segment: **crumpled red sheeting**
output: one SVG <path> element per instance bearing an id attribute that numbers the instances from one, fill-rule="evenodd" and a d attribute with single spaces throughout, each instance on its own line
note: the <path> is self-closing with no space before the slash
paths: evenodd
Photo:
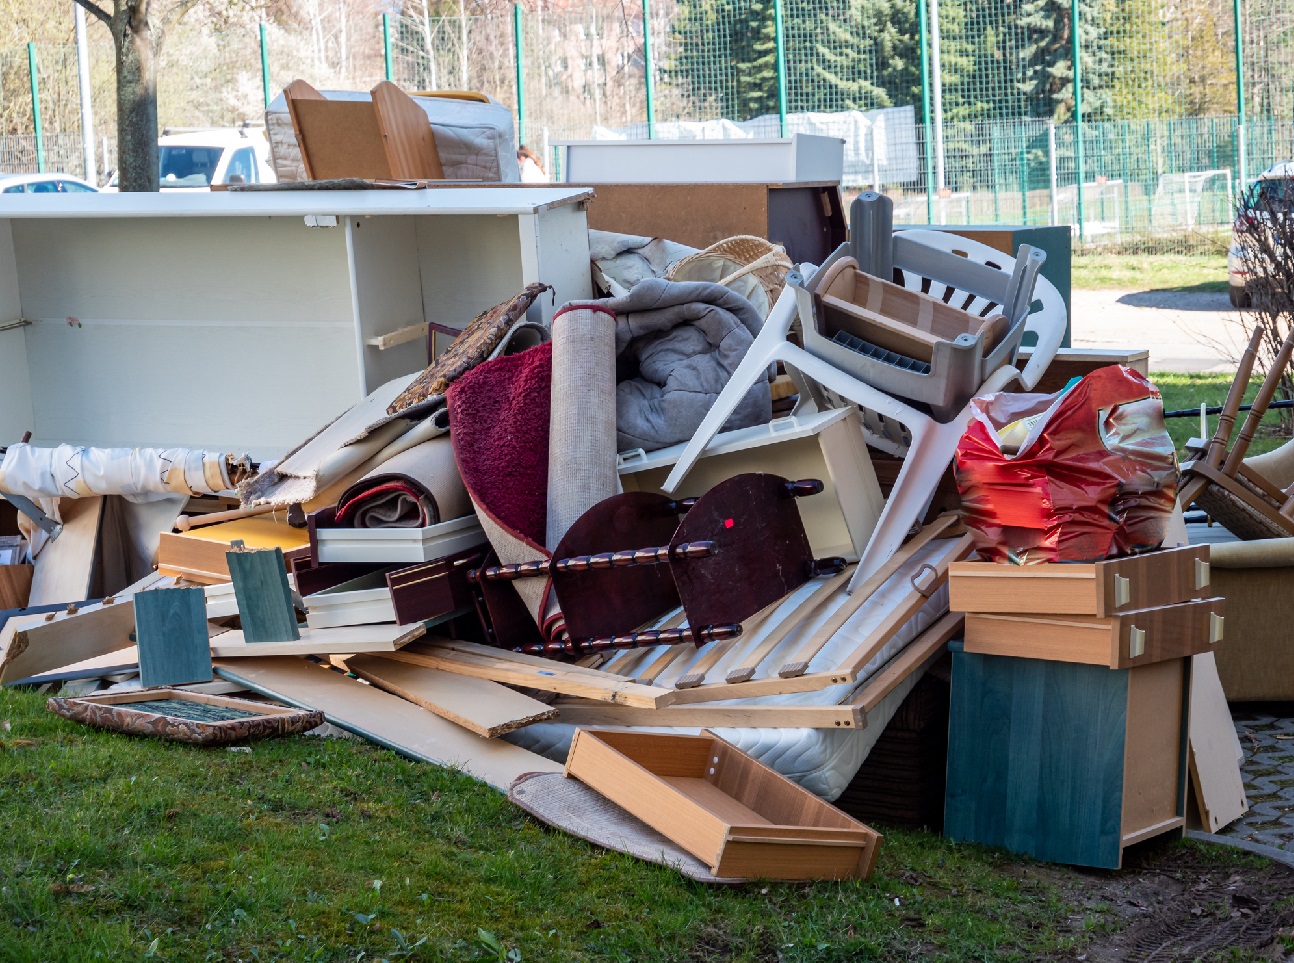
<path id="1" fill-rule="evenodd" d="M 965 521 L 980 557 L 1001 563 L 1089 562 L 1160 547 L 1175 504 L 1178 472 L 1174 446 L 1165 429 L 1159 392 L 1144 375 L 1124 366 L 1109 366 L 1090 373 L 1063 396 L 1000 393 L 973 400 L 974 415 L 956 453 L 955 472 Z M 994 432 L 1019 419 L 1045 412 L 1055 404 L 1040 435 L 1014 457 L 1003 453 Z"/>

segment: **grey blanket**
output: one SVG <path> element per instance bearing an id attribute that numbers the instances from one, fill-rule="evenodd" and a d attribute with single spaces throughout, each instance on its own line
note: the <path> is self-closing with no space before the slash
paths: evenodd
<path id="1" fill-rule="evenodd" d="M 639 282 L 624 296 L 597 303 L 617 314 L 617 429 L 619 450 L 655 450 L 689 440 L 746 354 L 763 323 L 758 311 L 746 298 L 718 284 L 706 282 L 675 282 L 651 278 Z M 771 396 L 767 377 L 751 386 L 723 428 L 729 430 L 768 422 L 771 418 Z"/>

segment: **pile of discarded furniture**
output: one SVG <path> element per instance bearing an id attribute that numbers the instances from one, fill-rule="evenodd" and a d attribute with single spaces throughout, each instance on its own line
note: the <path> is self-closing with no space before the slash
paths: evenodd
<path id="1" fill-rule="evenodd" d="M 1040 431 L 992 424 L 1002 398 L 1033 399 L 1027 420 L 1044 427 L 1086 390 L 1033 395 L 1067 331 L 1065 303 L 1028 245 L 1009 256 L 975 240 L 933 230 L 894 231 L 888 198 L 867 192 L 852 203 L 850 237 L 819 264 L 797 261 L 765 237 L 733 237 L 700 251 L 652 238 L 594 233 L 590 280 L 606 295 L 555 304 L 543 278 L 469 320 L 421 326 L 429 364 L 389 379 L 271 463 L 211 450 L 9 446 L 0 462 L 0 492 L 17 511 L 20 533 L 1 541 L 0 683 L 47 687 L 53 711 L 91 725 L 205 745 L 297 733 L 328 723 L 412 758 L 458 769 L 501 790 L 541 821 L 705 880 L 867 876 L 881 839 L 864 821 L 933 812 L 949 834 L 1063 862 L 1117 867 L 1127 845 L 1184 828 L 1192 805 L 1208 827 L 1237 816 L 1230 730 L 1196 733 L 1196 711 L 1221 699 L 1209 654 L 1222 637 L 1224 605 L 1210 594 L 1208 548 L 1172 548 L 1174 457 L 1147 468 L 1135 440 L 1100 463 L 1108 538 L 1034 539 L 1012 485 L 1040 493 L 1090 451 L 1036 453 Z M 428 106 L 382 84 L 369 97 L 321 95 L 299 81 L 275 104 L 276 158 L 289 146 L 306 179 L 442 179 L 445 135 Z M 1136 430 L 1153 437 L 1157 392 L 1128 368 L 1111 368 L 1133 392 L 1119 402 Z M 1001 458 L 992 482 L 962 476 L 974 433 Z M 1083 512 L 1047 494 L 1065 525 Z"/>

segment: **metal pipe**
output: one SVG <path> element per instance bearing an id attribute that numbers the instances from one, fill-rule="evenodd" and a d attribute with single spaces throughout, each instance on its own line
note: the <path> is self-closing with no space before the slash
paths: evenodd
<path id="1" fill-rule="evenodd" d="M 919 33 L 920 71 L 921 80 L 922 102 L 923 143 L 926 174 L 927 214 L 927 224 L 934 224 L 933 207 L 934 172 L 931 133 L 930 61 L 927 4 L 927 0 L 917 0 L 917 13 Z"/>
<path id="2" fill-rule="evenodd" d="M 946 186 L 944 139 L 943 134 L 942 83 L 939 18 L 939 0 L 929 0 L 930 12 L 930 55 L 932 78 L 933 127 L 936 179 L 936 186 L 941 195 Z"/>
<path id="3" fill-rule="evenodd" d="M 774 0 L 776 63 L 777 88 L 780 137 L 784 138 L 788 136 L 787 112 L 787 87 L 783 0 Z"/>
<path id="4" fill-rule="evenodd" d="M 516 72 L 516 92 L 518 123 L 518 145 L 525 144 L 525 109 L 524 86 L 524 59 L 522 43 L 523 34 L 522 29 L 522 9 L 520 4 L 514 4 L 514 41 Z M 462 55 L 466 58 L 466 49 Z"/>
<path id="5" fill-rule="evenodd" d="M 1234 37 L 1237 102 L 1237 159 L 1240 191 L 1242 196 L 1247 186 L 1246 115 L 1244 79 L 1244 66 L 1241 0 L 1233 0 Z"/>
<path id="6" fill-rule="evenodd" d="M 33 129 L 37 158 L 37 170 L 42 173 L 46 171 L 43 133 L 41 119 L 36 48 L 35 42 L 29 42 L 27 46 L 31 99 L 33 114 Z"/>
<path id="7" fill-rule="evenodd" d="M 645 91 L 648 133 L 649 139 L 656 139 L 656 125 L 654 95 L 654 68 L 651 45 L 650 30 L 650 0 L 642 0 L 643 22 L 643 48 L 645 79 Z"/>
<path id="8" fill-rule="evenodd" d="M 384 64 L 384 79 L 389 82 L 393 81 L 393 67 L 390 24 L 390 14 L 382 13 L 382 29 Z M 264 28 L 262 26 L 262 37 Z"/>
<path id="9" fill-rule="evenodd" d="M 261 67 L 261 73 L 263 92 L 264 106 L 268 109 L 271 99 L 270 76 L 266 25 L 262 22 L 259 26 L 259 36 Z"/>
<path id="10" fill-rule="evenodd" d="M 91 184 L 98 185 L 94 138 L 94 130 L 88 46 L 86 31 L 85 10 L 78 4 L 73 4 L 78 67 L 78 85 L 80 104 L 84 179 Z"/>
<path id="11" fill-rule="evenodd" d="M 1085 226 L 1083 188 L 1085 177 L 1082 100 L 1080 26 L 1079 0 L 1071 0 L 1071 18 L 1073 81 L 1077 186 L 1077 214 L 1080 244 L 1085 240 Z"/>

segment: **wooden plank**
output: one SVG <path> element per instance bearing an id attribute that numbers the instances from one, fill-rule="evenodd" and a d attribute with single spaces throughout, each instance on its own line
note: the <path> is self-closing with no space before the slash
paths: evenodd
<path id="1" fill-rule="evenodd" d="M 225 554 L 234 589 L 244 640 L 250 644 L 275 643 L 297 641 L 300 635 L 282 548 L 269 549 L 236 549 Z"/>
<path id="2" fill-rule="evenodd" d="M 201 588 L 166 588 L 140 593 L 133 598 L 135 629 L 141 684 L 145 687 L 169 686 L 211 681 L 212 668 L 207 627 L 204 594 Z"/>
<path id="3" fill-rule="evenodd" d="M 948 641 L 960 633 L 963 627 L 963 616 L 959 613 L 948 613 L 929 627 L 862 685 L 849 704 L 868 713 L 873 709 L 900 684 L 915 673 L 922 672 L 945 652 Z"/>
<path id="4" fill-rule="evenodd" d="M 952 514 L 943 516 L 923 528 L 917 535 L 902 546 L 874 573 L 855 590 L 848 597 L 838 610 L 823 624 L 779 670 L 780 676 L 791 677 L 804 674 L 813 658 L 848 620 L 881 586 L 907 563 L 915 553 L 957 521 L 958 517 Z"/>
<path id="5" fill-rule="evenodd" d="M 533 723 L 558 718 L 556 709 L 495 682 L 452 674 L 435 669 L 400 662 L 378 655 L 356 655 L 346 659 L 346 667 L 357 676 L 486 738 L 493 738 Z"/>
<path id="6" fill-rule="evenodd" d="M 379 624 L 315 629 L 308 627 L 301 630 L 299 641 L 275 643 L 247 643 L 242 631 L 234 630 L 215 637 L 210 644 L 213 657 L 225 659 L 246 657 L 351 654 L 373 652 L 393 652 L 424 634 L 424 625 L 400 626 L 392 624 Z"/>
<path id="7" fill-rule="evenodd" d="M 727 683 L 748 682 L 763 661 L 785 638 L 792 630 L 815 613 L 822 604 L 850 580 L 855 566 L 850 565 L 836 576 L 826 580 L 773 628 L 743 660 L 743 664 L 729 671 L 724 678 Z"/>
<path id="8" fill-rule="evenodd" d="M 0 564 L 0 610 L 26 608 L 29 604 L 34 571 L 34 567 L 29 564 Z"/>
<path id="9" fill-rule="evenodd" d="M 694 643 L 685 643 L 677 645 L 670 646 L 653 660 L 641 671 L 632 677 L 635 682 L 647 686 L 654 686 L 656 681 L 664 671 L 680 659 L 693 654 L 697 651 Z"/>
<path id="10" fill-rule="evenodd" d="M 612 675 L 545 660 L 538 660 L 545 664 L 536 665 L 515 659 L 516 653 L 500 653 L 495 656 L 481 655 L 437 645 L 417 647 L 413 650 L 395 653 L 390 657 L 398 661 L 440 669 L 459 675 L 476 677 L 502 683 L 587 698 L 605 702 L 658 709 L 677 699 L 676 691 L 636 684 Z"/>
<path id="11" fill-rule="evenodd" d="M 486 739 L 405 700 L 337 672 L 302 659 L 279 657 L 216 663 L 216 672 L 224 678 L 293 706 L 322 710 L 329 722 L 414 760 L 457 769 L 504 792 L 518 776 L 527 772 L 561 772 L 563 766 L 502 740 Z"/>
<path id="12" fill-rule="evenodd" d="M 130 647 L 134 623 L 133 594 L 153 588 L 169 587 L 175 580 L 151 574 L 110 599 L 70 611 L 11 617 L 0 631 L 0 684 L 61 669 L 70 665 Z"/>
<path id="13" fill-rule="evenodd" d="M 687 728 L 783 728 L 858 729 L 866 727 L 866 713 L 862 706 L 853 705 L 805 706 L 752 705 L 740 706 L 714 706 L 702 704 L 650 709 L 592 703 L 558 701 L 559 722 L 582 726 L 672 727 Z"/>
<path id="14" fill-rule="evenodd" d="M 740 641 L 741 635 L 734 638 L 711 642 L 702 650 L 701 657 L 692 665 L 688 667 L 687 673 L 679 677 L 675 682 L 675 689 L 690 688 L 702 684 L 710 671 Z M 763 625 L 777 608 L 783 604 L 785 598 L 780 598 L 765 606 L 760 610 L 742 621 L 742 635 Z"/>
<path id="15" fill-rule="evenodd" d="M 233 541 L 242 541 L 247 549 L 282 548 L 286 559 L 309 554 L 309 536 L 305 530 L 293 528 L 285 523 L 266 516 L 259 516 L 197 528 L 183 533 L 162 533 L 159 539 L 157 559 L 159 573 L 209 583 L 229 582 L 230 578 L 226 556 Z"/>
<path id="16" fill-rule="evenodd" d="M 63 498 L 58 501 L 63 527 L 59 537 L 47 543 L 35 560 L 35 566 L 28 605 L 57 604 L 85 600 L 90 593 L 104 504 L 102 495 L 82 498 Z"/>
<path id="17" fill-rule="evenodd" d="M 1189 771 L 1198 809 L 1205 830 L 1214 833 L 1242 816 L 1249 808 L 1235 752 L 1234 726 L 1217 671 L 1213 653 L 1206 653 L 1192 657 L 1189 734 Z"/>

